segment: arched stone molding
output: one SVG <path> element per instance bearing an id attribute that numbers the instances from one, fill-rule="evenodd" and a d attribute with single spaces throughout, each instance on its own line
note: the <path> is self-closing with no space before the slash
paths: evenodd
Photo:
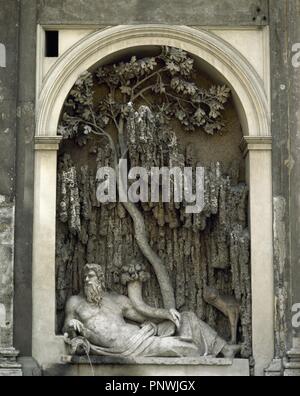
<path id="1" fill-rule="evenodd" d="M 272 231 L 272 198 L 270 114 L 268 101 L 263 82 L 246 58 L 229 44 L 214 34 L 207 31 L 181 26 L 151 25 L 140 25 L 136 26 L 119 26 L 105 29 L 91 34 L 81 40 L 57 60 L 45 78 L 37 104 L 35 175 L 34 235 L 33 246 L 33 356 L 42 364 L 46 365 L 59 362 L 61 357 L 65 353 L 63 338 L 55 335 L 55 240 L 57 151 L 60 139 L 57 135 L 57 128 L 62 106 L 70 90 L 80 74 L 108 56 L 120 51 L 135 47 L 164 45 L 182 48 L 196 56 L 220 74 L 227 84 L 231 87 L 242 125 L 244 139 L 241 147 L 245 155 L 247 167 L 247 180 L 250 188 L 249 213 L 251 240 L 252 310 L 253 355 L 256 363 L 255 373 L 260 376 L 273 358 L 274 343 L 273 312 L 274 301 L 273 286 Z"/>
<path id="2" fill-rule="evenodd" d="M 166 45 L 181 48 L 197 56 L 209 64 L 221 74 L 232 88 L 237 99 L 237 105 L 242 123 L 244 136 L 270 136 L 270 125 L 269 108 L 263 82 L 257 73 L 244 56 L 225 41 L 214 34 L 207 31 L 181 26 L 149 25 L 139 25 L 137 26 L 119 26 L 98 31 L 89 35 L 81 40 L 61 56 L 46 76 L 38 102 L 37 113 L 37 135 L 46 136 L 55 136 L 57 132 L 57 126 L 61 109 L 66 96 L 81 73 L 88 69 L 105 57 L 119 51 L 133 47 L 147 45 Z"/>

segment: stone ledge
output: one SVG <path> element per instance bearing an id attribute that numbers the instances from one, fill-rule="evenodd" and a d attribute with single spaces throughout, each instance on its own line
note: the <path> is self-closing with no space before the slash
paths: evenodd
<path id="1" fill-rule="evenodd" d="M 22 370 L 20 369 L 10 369 L 12 368 L 8 369 L 9 368 L 5 369 L 1 369 L 0 367 L 0 377 L 5 376 L 9 377 L 14 376 L 18 376 L 16 377 L 22 376 Z"/>
<path id="2" fill-rule="evenodd" d="M 21 364 L 17 363 L 18 362 L 7 361 L 3 361 L 1 362 L 0 360 L 0 370 L 9 369 L 20 369 L 22 368 Z"/>
<path id="3" fill-rule="evenodd" d="M 90 356 L 89 360 L 86 356 L 76 356 L 66 355 L 62 357 L 62 362 L 66 363 L 75 364 L 90 364 L 90 362 L 95 365 L 108 365 L 112 364 L 117 365 L 162 365 L 171 366 L 175 365 L 192 366 L 197 366 L 201 365 L 208 366 L 232 366 L 234 359 L 209 357 L 195 357 L 187 358 L 189 357 L 177 358 L 149 357 L 143 357 L 127 358 L 123 357 L 101 356 Z M 235 359 L 236 360 L 244 360 L 242 359 Z"/>
<path id="4" fill-rule="evenodd" d="M 136 358 L 132 359 L 116 357 L 91 357 L 91 363 L 84 357 L 63 356 L 64 363 L 47 366 L 42 367 L 44 376 L 158 376 L 162 377 L 175 376 L 193 376 L 197 377 L 206 376 L 250 376 L 249 363 L 248 359 L 221 359 L 208 357 L 204 358 Z"/>
<path id="5" fill-rule="evenodd" d="M 42 367 L 43 375 L 46 376 L 161 376 L 193 376 L 197 377 L 206 376 L 250 376 L 249 363 L 248 359 L 226 359 L 209 357 L 189 358 L 131 358 L 90 356 L 91 362 L 86 357 L 63 355 L 61 364 L 46 365 Z"/>
<path id="6" fill-rule="evenodd" d="M 60 136 L 36 136 L 35 139 L 35 150 L 39 151 L 57 151 L 59 148 L 60 143 L 62 139 L 62 137 Z"/>
<path id="7" fill-rule="evenodd" d="M 11 347 L 1 347 L 0 345 L 0 358 L 10 359 L 8 358 L 15 359 L 19 355 L 19 351 Z"/>
<path id="8" fill-rule="evenodd" d="M 240 149 L 242 152 L 245 158 L 249 151 L 268 151 L 272 150 L 272 137 L 270 136 L 244 136 L 241 141 L 240 144 Z"/>

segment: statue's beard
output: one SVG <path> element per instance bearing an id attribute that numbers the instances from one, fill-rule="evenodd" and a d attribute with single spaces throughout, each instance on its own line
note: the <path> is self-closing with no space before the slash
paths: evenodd
<path id="1" fill-rule="evenodd" d="M 103 290 L 100 283 L 96 282 L 95 282 L 91 284 L 86 284 L 84 287 L 84 291 L 86 298 L 88 302 L 100 306 L 102 301 L 103 295 Z"/>

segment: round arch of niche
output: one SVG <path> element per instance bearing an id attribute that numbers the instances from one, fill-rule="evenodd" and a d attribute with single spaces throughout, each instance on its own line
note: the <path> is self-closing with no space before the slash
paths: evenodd
<path id="1" fill-rule="evenodd" d="M 57 134 L 58 123 L 64 102 L 70 90 L 80 75 L 102 60 L 118 52 L 130 48 L 146 46 L 169 46 L 183 49 L 201 60 L 225 80 L 230 87 L 242 127 L 244 137 L 240 145 L 246 160 L 246 178 L 250 188 L 249 207 L 249 215 L 251 246 L 252 318 L 253 355 L 256 362 L 256 374 L 261 375 L 273 358 L 273 299 L 272 220 L 271 147 L 270 117 L 267 96 L 261 79 L 249 62 L 236 49 L 213 33 L 188 27 L 159 25 L 140 25 L 136 26 L 119 26 L 98 31 L 89 35 L 76 44 L 61 57 L 50 70 L 45 79 L 38 101 L 35 146 L 35 188 L 33 256 L 33 355 L 41 365 L 48 365 L 59 362 L 65 351 L 63 337 L 55 335 L 56 308 L 55 303 L 55 258 L 57 152 L 61 138 Z"/>

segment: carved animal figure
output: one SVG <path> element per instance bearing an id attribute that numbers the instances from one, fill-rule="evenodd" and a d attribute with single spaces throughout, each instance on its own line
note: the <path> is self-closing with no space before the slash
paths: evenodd
<path id="1" fill-rule="evenodd" d="M 236 344 L 237 340 L 237 329 L 240 312 L 240 304 L 234 297 L 220 294 L 216 288 L 210 287 L 205 287 L 203 296 L 205 301 L 216 308 L 220 311 L 229 319 L 231 331 L 231 339 L 230 344 Z"/>

